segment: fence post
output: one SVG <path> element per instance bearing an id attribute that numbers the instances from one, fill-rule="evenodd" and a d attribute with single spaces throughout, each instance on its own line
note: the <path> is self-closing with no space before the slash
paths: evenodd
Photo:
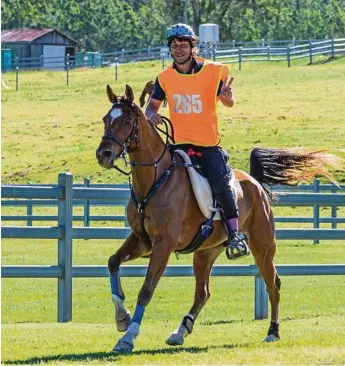
<path id="1" fill-rule="evenodd" d="M 334 37 L 332 37 L 331 42 L 331 54 L 332 56 L 330 57 L 334 58 L 335 56 L 334 40 Z"/>
<path id="2" fill-rule="evenodd" d="M 320 209 L 319 205 L 314 205 L 313 210 L 313 227 L 315 228 L 319 228 L 320 210 Z M 313 184 L 313 192 L 315 193 L 319 193 L 319 184 L 320 182 L 318 178 L 315 178 Z M 314 244 L 318 244 L 319 242 L 319 240 L 314 240 L 313 242 Z"/>
<path id="3" fill-rule="evenodd" d="M 124 212 L 126 217 L 124 223 L 125 227 L 129 227 L 129 225 L 127 213 L 128 213 L 127 209 L 127 205 L 125 205 L 124 208 Z"/>
<path id="4" fill-rule="evenodd" d="M 69 54 L 67 54 L 66 61 L 66 85 L 69 86 Z"/>
<path id="5" fill-rule="evenodd" d="M 260 273 L 258 273 L 255 277 L 255 315 L 255 320 L 266 319 L 267 319 L 268 315 L 268 296 L 265 283 Z"/>
<path id="6" fill-rule="evenodd" d="M 239 70 L 241 70 L 242 58 L 242 47 L 239 47 L 238 52 L 239 52 L 238 56 L 239 58 Z"/>
<path id="7" fill-rule="evenodd" d="M 63 188 L 64 193 L 64 197 L 58 201 L 58 223 L 59 227 L 63 228 L 63 237 L 58 240 L 58 265 L 62 267 L 62 277 L 58 279 L 58 322 L 66 322 L 72 320 L 72 231 L 73 209 L 72 203 L 73 195 L 73 176 L 69 173 L 59 174 L 58 182 L 59 186 Z"/>
<path id="8" fill-rule="evenodd" d="M 267 46 L 267 60 L 270 61 L 270 46 Z"/>
<path id="9" fill-rule="evenodd" d="M 41 55 L 41 67 L 43 70 L 44 66 L 44 57 L 45 56 Z"/>
<path id="10" fill-rule="evenodd" d="M 165 57 L 163 54 L 162 61 L 162 70 L 164 70 L 165 66 Z"/>
<path id="11" fill-rule="evenodd" d="M 31 200 L 28 200 L 27 207 L 27 226 L 32 226 L 32 218 L 29 218 L 30 215 L 31 217 L 33 213 Z"/>
<path id="12" fill-rule="evenodd" d="M 338 218 L 337 217 L 337 208 L 336 206 L 332 206 L 331 209 L 331 217 L 334 219 Z M 335 194 L 337 193 L 337 188 L 334 184 L 331 191 L 331 192 Z M 337 222 L 332 222 L 331 226 L 333 230 L 334 229 L 337 229 Z"/>
<path id="13" fill-rule="evenodd" d="M 118 78 L 118 59 L 116 56 L 115 61 L 115 79 L 117 82 Z"/>
<path id="14" fill-rule="evenodd" d="M 31 216 L 32 216 L 33 212 L 32 200 L 31 199 L 27 201 L 27 217 L 28 215 L 27 222 L 27 226 L 32 226 L 33 221 L 31 220 L 33 219 L 28 217 Z M 28 184 L 31 185 L 31 182 Z"/>
<path id="15" fill-rule="evenodd" d="M 309 52 L 310 66 L 312 63 L 313 59 L 312 55 L 313 57 L 312 50 L 312 43 L 313 42 L 309 41 Z"/>
<path id="16" fill-rule="evenodd" d="M 291 56 L 290 54 L 291 50 L 289 46 L 287 48 L 287 57 L 288 67 L 290 67 L 291 63 Z"/>
<path id="17" fill-rule="evenodd" d="M 125 61 L 125 49 L 122 49 L 121 52 L 121 56 L 123 64 Z"/>
<path id="18" fill-rule="evenodd" d="M 148 46 L 148 59 L 150 59 L 151 55 L 151 46 Z"/>
<path id="19" fill-rule="evenodd" d="M 89 200 L 85 200 L 84 203 L 84 227 L 89 227 L 90 225 L 90 202 Z M 84 185 L 85 187 L 89 187 L 90 185 L 90 179 L 88 178 L 84 178 Z"/>
<path id="20" fill-rule="evenodd" d="M 17 65 L 16 70 L 16 91 L 18 91 L 19 87 L 19 68 Z"/>

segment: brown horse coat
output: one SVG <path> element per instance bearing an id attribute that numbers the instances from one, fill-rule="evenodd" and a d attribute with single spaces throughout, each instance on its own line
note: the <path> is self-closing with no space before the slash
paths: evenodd
<path id="1" fill-rule="evenodd" d="M 131 199 L 128 204 L 128 219 L 132 232 L 117 252 L 109 258 L 108 268 L 111 274 L 118 273 L 120 264 L 150 254 L 150 258 L 146 278 L 138 296 L 138 306 L 146 307 L 150 300 L 167 264 L 170 254 L 175 250 L 180 250 L 188 246 L 196 234 L 200 225 L 205 219 L 199 208 L 191 186 L 187 170 L 182 167 L 174 167 L 169 177 L 147 203 L 143 215 L 144 231 L 142 226 L 141 215 Z M 297 167 L 304 174 L 309 167 L 323 166 L 326 160 L 320 152 L 312 153 L 305 153 L 291 149 L 254 149 L 252 154 L 254 167 L 259 166 L 260 183 L 251 176 L 240 170 L 234 170 L 235 176 L 239 183 L 237 190 L 240 230 L 248 235 L 248 243 L 256 263 L 266 284 L 271 306 L 271 321 L 266 341 L 279 340 L 278 309 L 280 294 L 280 280 L 273 262 L 276 249 L 274 218 L 269 201 L 261 184 L 265 178 L 273 184 L 282 181 L 286 184 L 297 177 Z M 134 95 L 130 87 L 126 86 L 125 96 L 119 99 L 108 85 L 107 89 L 108 97 L 113 106 L 103 119 L 105 133 L 96 153 L 99 164 L 108 169 L 112 169 L 117 158 L 127 152 L 131 161 L 137 163 L 132 165 L 133 189 L 138 200 L 143 201 L 153 184 L 172 165 L 172 155 L 155 129 L 147 120 L 142 111 L 133 104 Z M 167 341 L 169 345 L 183 344 L 185 338 L 193 329 L 193 324 L 210 295 L 209 286 L 209 278 L 212 267 L 219 254 L 224 250 L 223 242 L 228 238 L 223 225 L 220 221 L 215 221 L 213 233 L 194 254 L 193 265 L 196 282 L 194 303 L 177 330 L 171 334 Z M 120 298 L 116 298 L 115 308 L 118 329 L 126 332 L 114 348 L 115 351 L 129 352 L 133 349 L 135 337 L 139 334 L 140 324 L 132 322 L 123 302 L 124 295 L 119 279 L 119 292 Z M 319 172 L 314 169 L 309 176 L 313 176 Z M 267 161 L 261 157 L 265 155 L 269 157 Z M 275 178 L 274 170 L 279 168 Z M 151 164 L 151 166 L 143 166 L 139 164 Z M 264 175 L 267 169 L 269 174 Z"/>

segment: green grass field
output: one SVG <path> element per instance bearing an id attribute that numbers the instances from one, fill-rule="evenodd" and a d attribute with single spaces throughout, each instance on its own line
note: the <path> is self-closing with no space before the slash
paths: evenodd
<path id="1" fill-rule="evenodd" d="M 183 347 L 171 348 L 164 343 L 169 334 L 176 328 L 193 303 L 194 278 L 163 278 L 146 312 L 133 355 L 116 355 L 110 351 L 119 338 L 114 321 L 108 279 L 73 279 L 73 321 L 66 324 L 57 324 L 57 279 L 2 279 L 2 362 L 6 364 L 205 364 L 345 364 L 345 276 L 282 277 L 281 310 L 281 341 L 273 344 L 261 343 L 269 324 L 268 320 L 254 321 L 254 277 L 211 277 L 211 297 L 197 321 L 192 335 L 187 338 Z M 81 182 L 85 176 L 91 177 L 92 183 L 125 182 L 125 177 L 99 167 L 95 158 L 95 152 L 103 132 L 102 117 L 110 107 L 104 88 L 108 83 L 121 94 L 127 82 L 133 87 L 137 98 L 145 82 L 154 78 L 161 68 L 159 63 L 120 65 L 119 80 L 114 82 L 114 69 L 73 70 L 70 75 L 70 87 L 65 86 L 65 72 L 29 72 L 20 74 L 20 91 L 14 91 L 14 74 L 2 75 L 11 90 L 2 90 L 2 183 L 56 183 L 58 172 L 72 171 L 75 182 Z M 291 68 L 279 63 L 245 64 L 241 72 L 231 65 L 237 102 L 231 110 L 220 107 L 221 130 L 223 134 L 222 145 L 230 151 L 232 164 L 247 171 L 250 150 L 253 146 L 280 147 L 302 146 L 315 149 L 326 148 L 338 156 L 345 157 L 345 98 L 345 58 L 327 63 L 307 66 L 305 60 L 294 62 Z M 323 241 L 317 246 L 308 241 L 279 241 L 276 259 L 277 264 L 345 263 L 345 241 Z M 2 244 L 2 264 L 25 265 L 51 265 L 57 262 L 57 240 L 37 240 L 3 239 Z M 118 240 L 74 240 L 73 264 L 104 265 L 122 242 Z M 127 307 L 133 312 L 143 278 L 123 278 Z M 273 209 L 277 216 L 312 216 L 312 208 L 277 208 Z M 168 264 L 192 264 L 192 255 L 186 255 L 177 260 L 173 255 Z M 2 214 L 24 214 L 23 209 L 4 208 Z M 55 214 L 57 209 L 37 209 L 34 214 Z M 254 260 L 249 256 L 234 264 L 251 264 Z M 338 181 L 345 182 L 345 172 L 335 172 Z M 216 264 L 230 264 L 222 254 Z M 140 259 L 130 264 L 146 264 L 148 259 Z M 322 210 L 322 216 L 330 216 L 328 208 Z M 26 223 L 4 222 L 3 225 L 17 225 Z M 52 221 L 35 225 L 57 225 Z M 105 208 L 92 213 L 106 214 Z M 339 217 L 344 217 L 344 209 L 339 209 Z M 279 223 L 278 227 L 297 226 Z M 110 225 L 101 221 L 98 226 Z"/>
<path id="2" fill-rule="evenodd" d="M 73 70 L 70 74 L 70 86 L 66 87 L 65 72 L 24 72 L 20 74 L 20 90 L 15 92 L 14 74 L 4 74 L 4 80 L 11 90 L 2 90 L 2 175 L 3 183 L 47 183 L 56 182 L 58 173 L 68 171 L 73 173 L 75 181 L 80 181 L 87 176 L 91 177 L 92 182 L 115 182 L 126 181 L 124 177 L 105 170 L 98 166 L 95 156 L 95 151 L 99 144 L 103 131 L 102 118 L 110 107 L 105 91 L 106 84 L 110 84 L 118 94 L 123 94 L 126 82 L 133 87 L 137 102 L 143 87 L 148 80 L 153 80 L 161 68 L 161 63 L 142 63 L 119 66 L 119 80 L 115 82 L 113 68 L 83 70 Z M 242 71 L 237 71 L 237 65 L 229 65 L 231 72 L 235 77 L 233 87 L 237 102 L 234 108 L 229 109 L 219 105 L 222 146 L 230 151 L 232 166 L 247 170 L 250 151 L 254 146 L 271 147 L 292 147 L 303 146 L 307 148 L 326 149 L 340 156 L 345 156 L 345 104 L 342 97 L 345 92 L 345 57 L 329 63 L 307 66 L 304 60 L 297 62 L 290 68 L 281 63 L 246 63 Z M 345 181 L 345 172 L 338 172 L 337 176 L 340 181 Z M 168 109 L 161 109 L 164 114 L 168 114 Z"/>

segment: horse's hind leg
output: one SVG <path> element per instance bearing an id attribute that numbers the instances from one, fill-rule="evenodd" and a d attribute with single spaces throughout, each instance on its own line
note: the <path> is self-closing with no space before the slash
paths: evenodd
<path id="1" fill-rule="evenodd" d="M 183 319 L 180 325 L 169 337 L 165 342 L 169 345 L 182 345 L 184 342 L 184 338 L 193 332 L 193 326 L 196 319 L 203 307 L 206 303 L 210 296 L 209 285 L 209 278 L 212 267 L 219 254 L 224 250 L 224 246 L 219 246 L 210 249 L 202 250 L 195 252 L 193 262 L 195 279 L 196 279 L 194 304 L 188 314 Z"/>
<path id="2" fill-rule="evenodd" d="M 268 294 L 271 306 L 271 321 L 268 333 L 264 340 L 265 342 L 269 342 L 276 341 L 280 339 L 279 328 L 279 310 L 280 290 L 281 282 L 274 265 L 273 261 L 273 257 L 268 253 L 267 254 L 255 258 L 256 262 L 259 268 L 263 278 L 266 284 Z"/>
<path id="3" fill-rule="evenodd" d="M 249 231 L 249 245 L 253 253 L 255 261 L 266 284 L 268 294 L 271 306 L 271 321 L 267 336 L 263 341 L 270 342 L 280 340 L 279 327 L 279 312 L 280 290 L 281 282 L 276 270 L 273 260 L 276 248 L 276 242 L 274 234 L 274 225 L 272 212 L 268 215 L 263 215 L 255 220 Z"/>
<path id="4" fill-rule="evenodd" d="M 117 329 L 121 332 L 126 331 L 131 320 L 129 313 L 124 306 L 124 302 L 125 296 L 121 286 L 119 270 L 120 265 L 124 262 L 139 258 L 151 251 L 151 245 L 132 233 L 116 253 L 109 258 L 108 267 L 110 274 L 110 280 L 112 296 L 112 301 L 115 308 L 115 318 L 117 325 Z"/>

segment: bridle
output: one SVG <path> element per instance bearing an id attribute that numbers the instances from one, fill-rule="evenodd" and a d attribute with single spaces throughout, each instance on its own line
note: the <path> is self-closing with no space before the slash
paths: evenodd
<path id="1" fill-rule="evenodd" d="M 135 115 L 131 132 L 127 138 L 123 143 L 110 132 L 106 132 L 102 138 L 104 140 L 109 140 L 113 141 L 119 145 L 121 149 L 120 153 L 115 157 L 114 161 L 119 158 L 123 159 L 126 166 L 129 165 L 133 167 L 143 166 L 150 167 L 155 167 L 155 172 L 153 182 L 151 187 L 143 199 L 139 199 L 134 192 L 134 188 L 129 179 L 129 183 L 131 192 L 131 198 L 140 216 L 140 224 L 146 239 L 150 241 L 150 238 L 145 229 L 145 209 L 147 204 L 150 199 L 169 178 L 171 176 L 172 172 L 175 167 L 188 167 L 194 165 L 175 161 L 174 154 L 171 154 L 171 164 L 157 180 L 158 163 L 162 160 L 167 150 L 170 150 L 169 138 L 174 144 L 174 131 L 171 122 L 168 118 L 161 116 L 166 129 L 165 131 L 155 126 L 156 129 L 166 135 L 166 139 L 162 153 L 156 161 L 152 163 L 141 163 L 134 161 L 127 162 L 127 153 L 136 151 L 140 147 L 139 142 L 139 132 L 140 126 L 139 121 L 140 117 L 139 112 L 139 108 L 133 103 L 131 103 L 125 99 L 118 99 L 113 105 L 111 110 L 122 105 L 127 105 L 131 107 L 135 110 Z M 113 168 L 130 177 L 131 171 L 126 172 L 114 164 Z M 136 141 L 136 147 L 129 151 L 129 146 L 132 141 Z M 171 129 L 171 136 L 169 133 L 169 124 Z"/>
<path id="2" fill-rule="evenodd" d="M 140 148 L 139 137 L 139 117 L 138 107 L 133 103 L 128 102 L 125 100 L 119 99 L 112 105 L 112 109 L 126 104 L 132 107 L 135 113 L 132 129 L 126 140 L 122 143 L 119 139 L 109 132 L 106 132 L 102 138 L 102 140 L 109 140 L 113 141 L 119 145 L 121 149 L 119 154 L 115 157 L 114 161 L 118 159 L 123 159 L 126 166 L 129 165 L 134 167 L 139 166 L 153 166 L 157 169 L 157 164 L 161 161 L 164 155 L 170 144 L 169 139 L 174 143 L 174 131 L 171 122 L 167 117 L 161 116 L 166 129 L 165 131 L 156 126 L 154 127 L 167 136 L 166 139 L 164 148 L 159 158 L 155 162 L 151 163 L 140 163 L 133 161 L 127 162 L 127 154 L 135 151 Z M 128 176 L 132 173 L 130 172 L 126 172 L 114 164 L 113 168 Z M 129 146 L 132 141 L 135 141 L 136 145 L 135 149 L 129 149 Z M 170 136 L 169 132 L 169 124 L 172 132 Z"/>
<path id="3" fill-rule="evenodd" d="M 139 146 L 139 115 L 138 111 L 135 107 L 134 109 L 135 113 L 135 119 L 132 128 L 131 132 L 128 136 L 126 140 L 122 143 L 119 139 L 109 132 L 105 132 L 104 137 L 103 135 L 102 140 L 109 140 L 113 141 L 119 145 L 121 149 L 120 153 L 116 156 L 115 160 L 118 158 L 123 158 L 128 154 L 126 153 L 131 152 L 133 151 L 128 149 L 130 144 L 132 141 L 136 141 L 137 149 Z M 124 100 L 118 99 L 114 104 L 113 102 L 111 110 L 113 109 L 121 106 L 126 104 L 130 105 Z M 131 105 L 135 106 L 132 102 Z"/>

